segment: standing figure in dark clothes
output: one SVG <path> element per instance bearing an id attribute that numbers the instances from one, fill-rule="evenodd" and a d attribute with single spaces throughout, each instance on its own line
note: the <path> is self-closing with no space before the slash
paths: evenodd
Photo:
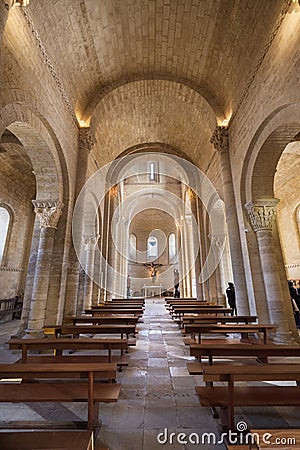
<path id="1" fill-rule="evenodd" d="M 297 328 L 300 329 L 300 297 L 297 293 L 297 290 L 294 288 L 293 283 L 293 282 L 289 280 L 288 283 L 290 295 L 291 298 L 293 311 L 296 324 Z"/>
<path id="2" fill-rule="evenodd" d="M 228 287 L 226 290 L 226 294 L 229 306 L 232 310 L 231 315 L 237 315 L 236 299 L 235 292 L 234 284 L 232 282 L 228 282 Z"/>

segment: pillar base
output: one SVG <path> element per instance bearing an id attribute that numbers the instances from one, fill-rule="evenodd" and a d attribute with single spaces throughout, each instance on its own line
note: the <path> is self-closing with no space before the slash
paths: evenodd
<path id="1" fill-rule="evenodd" d="M 289 332 L 277 332 L 270 334 L 270 336 L 273 342 L 277 344 L 294 344 L 297 342 L 296 340 L 293 336 L 291 331 Z"/>
<path id="2" fill-rule="evenodd" d="M 24 334 L 23 339 L 37 339 L 44 338 L 46 337 L 43 331 L 44 330 L 36 330 L 26 329 Z"/>

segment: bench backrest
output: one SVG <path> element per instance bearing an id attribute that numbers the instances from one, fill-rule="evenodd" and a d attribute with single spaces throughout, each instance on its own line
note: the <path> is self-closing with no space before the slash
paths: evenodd
<path id="1" fill-rule="evenodd" d="M 231 364 L 225 364 L 213 366 L 203 366 L 203 381 L 207 382 L 242 381 L 296 381 L 300 379 L 300 364 L 284 364 L 261 364 L 257 366 L 243 365 L 235 366 Z"/>

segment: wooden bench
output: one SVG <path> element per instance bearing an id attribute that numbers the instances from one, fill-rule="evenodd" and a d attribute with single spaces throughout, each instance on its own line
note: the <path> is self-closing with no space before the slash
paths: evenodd
<path id="1" fill-rule="evenodd" d="M 283 386 L 267 384 L 264 386 L 251 386 L 247 385 L 243 386 L 235 386 L 235 382 L 262 381 L 296 381 L 300 380 L 300 364 L 261 364 L 257 366 L 246 365 L 242 366 L 237 366 L 229 364 L 214 366 L 205 366 L 203 369 L 203 379 L 206 383 L 221 382 L 227 382 L 227 386 L 197 386 L 196 391 L 202 406 L 221 407 L 221 420 L 224 429 L 234 429 L 234 406 L 300 406 L 300 386 Z"/>
<path id="2" fill-rule="evenodd" d="M 122 340 L 125 334 L 128 340 L 130 334 L 136 335 L 136 328 L 134 324 L 133 325 L 127 324 L 129 325 L 117 324 L 110 324 L 112 325 L 106 324 L 108 325 L 59 325 L 53 326 L 55 333 L 56 337 L 63 335 L 69 335 L 78 336 L 81 334 L 95 335 L 96 334 L 119 334 Z"/>
<path id="3" fill-rule="evenodd" d="M 123 351 L 128 349 L 128 340 L 124 339 L 112 339 L 68 338 L 46 338 L 42 339 L 12 339 L 7 342 L 10 350 L 22 350 L 22 357 L 20 361 L 23 363 L 49 363 L 54 362 L 65 363 L 77 363 L 90 362 L 97 363 L 104 362 L 115 363 L 122 371 L 122 367 L 128 365 L 129 361 L 128 357 L 123 356 Z M 63 355 L 63 351 L 89 350 L 107 351 L 107 355 Z M 39 356 L 28 356 L 28 351 L 39 351 L 44 352 L 48 350 L 53 350 L 55 354 L 52 356 L 45 355 Z M 120 355 L 113 355 L 112 350 L 120 350 Z"/>
<path id="4" fill-rule="evenodd" d="M 8 383 L 1 381 L 0 386 L 0 401 L 17 403 L 24 402 L 88 402 L 88 419 L 85 425 L 89 431 L 100 428 L 98 419 L 99 411 L 99 402 L 117 402 L 121 387 L 119 384 L 98 383 L 94 382 L 97 378 L 101 378 L 109 372 L 109 377 L 116 376 L 116 374 L 112 375 L 111 371 L 113 365 L 109 364 L 0 364 L 0 375 L 1 379 L 21 378 L 24 380 L 20 383 Z M 34 428 L 33 424 L 29 422 L 20 424 L 14 422 L 10 423 L 6 421 L 1 428 L 15 428 L 19 426 Z M 59 424 L 46 422 L 47 428 L 59 427 Z M 43 379 L 42 383 L 33 381 L 38 379 Z M 72 381 L 67 381 L 68 378 L 72 378 Z M 78 381 L 74 381 L 77 377 Z"/>
<path id="5" fill-rule="evenodd" d="M 94 307 L 90 309 L 85 310 L 86 315 L 87 314 L 91 314 L 92 316 L 96 316 L 100 314 L 129 314 L 137 316 L 142 316 L 143 312 L 143 308 L 141 307 L 130 307 L 124 306 L 124 307 L 116 305 L 115 307 L 113 306 Z"/>
<path id="6" fill-rule="evenodd" d="M 267 363 L 270 357 L 300 357 L 300 345 L 282 345 L 268 344 L 264 345 L 258 344 L 242 344 L 218 345 L 211 343 L 213 344 L 190 344 L 190 355 L 195 357 L 200 361 L 204 357 L 208 357 L 208 364 L 211 365 L 215 364 L 216 358 L 233 357 L 240 357 L 247 358 L 245 362 L 248 363 L 249 358 L 253 358 L 257 359 L 261 362 Z M 203 364 L 199 362 L 197 363 L 186 363 L 190 374 L 195 375 L 203 374 Z"/>
<path id="7" fill-rule="evenodd" d="M 0 319 L 8 317 L 10 321 L 11 320 L 15 320 L 13 319 L 17 318 L 17 315 L 21 313 L 22 309 L 22 301 L 19 300 L 18 297 L 14 297 L 16 298 L 6 299 L 0 300 Z"/>
<path id="8" fill-rule="evenodd" d="M 89 324 L 97 325 L 106 324 L 132 324 L 136 325 L 136 324 L 140 319 L 136 316 L 116 315 L 111 314 L 99 317 L 89 316 L 81 316 L 65 317 L 63 321 L 63 325 Z"/>
<path id="9" fill-rule="evenodd" d="M 250 429 L 249 431 L 254 440 L 250 442 L 250 449 L 256 449 L 258 450 L 274 448 L 278 450 L 291 450 L 300 448 L 300 429 L 288 428 L 290 429 Z"/>
<path id="10" fill-rule="evenodd" d="M 52 450 L 94 450 L 94 442 L 93 433 L 89 431 L 39 431 L 35 430 L 33 431 L 5 432 L 0 432 L 0 448 L 4 450 Z M 99 450 L 105 450 L 103 449 L 96 449 Z"/>
<path id="11" fill-rule="evenodd" d="M 180 318 L 186 314 L 213 314 L 218 315 L 220 314 L 227 315 L 232 312 L 232 308 L 226 308 L 218 306 L 210 306 L 212 305 L 203 306 L 205 305 L 197 307 L 198 306 L 174 306 L 173 309 L 175 317 L 176 317 Z"/>
<path id="12" fill-rule="evenodd" d="M 217 315 L 219 316 L 203 315 L 184 315 L 182 321 L 183 325 L 189 324 L 216 323 L 246 323 L 244 324 L 252 323 L 256 322 L 258 317 L 256 316 L 225 316 Z"/>
<path id="13" fill-rule="evenodd" d="M 240 333 L 242 339 L 248 339 L 248 334 L 250 333 L 263 334 L 263 343 L 266 344 L 268 343 L 268 334 L 276 330 L 276 326 L 272 324 L 187 324 L 184 328 L 184 333 L 190 333 L 193 337 L 196 333 L 198 336 L 198 343 L 201 343 L 201 338 L 203 333 L 212 333 L 214 334 L 219 333 L 224 334 L 231 333 Z"/>

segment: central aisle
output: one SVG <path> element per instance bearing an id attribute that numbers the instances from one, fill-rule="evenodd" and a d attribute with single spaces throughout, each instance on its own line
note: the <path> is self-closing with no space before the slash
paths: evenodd
<path id="1" fill-rule="evenodd" d="M 112 450 L 166 450 L 201 449 L 205 450 L 218 449 L 225 449 L 224 445 L 197 445 L 193 444 L 181 445 L 177 443 L 177 434 L 183 432 L 189 437 L 191 432 L 199 434 L 213 432 L 218 436 L 216 422 L 206 408 L 202 408 L 195 393 L 195 385 L 201 383 L 201 377 L 190 376 L 186 368 L 186 364 L 189 359 L 189 347 L 184 345 L 182 335 L 178 327 L 173 321 L 165 308 L 163 299 L 148 299 L 143 317 L 143 323 L 138 324 L 137 346 L 130 349 L 130 360 L 128 368 L 117 378 L 123 384 L 120 398 L 117 404 L 103 407 L 100 413 L 103 423 L 97 439 L 97 447 L 104 443 Z M 168 443 L 162 444 L 158 443 L 157 435 L 166 429 L 168 430 Z M 171 445 L 170 443 L 170 433 L 177 433 Z M 161 442 L 165 441 L 162 435 Z"/>

